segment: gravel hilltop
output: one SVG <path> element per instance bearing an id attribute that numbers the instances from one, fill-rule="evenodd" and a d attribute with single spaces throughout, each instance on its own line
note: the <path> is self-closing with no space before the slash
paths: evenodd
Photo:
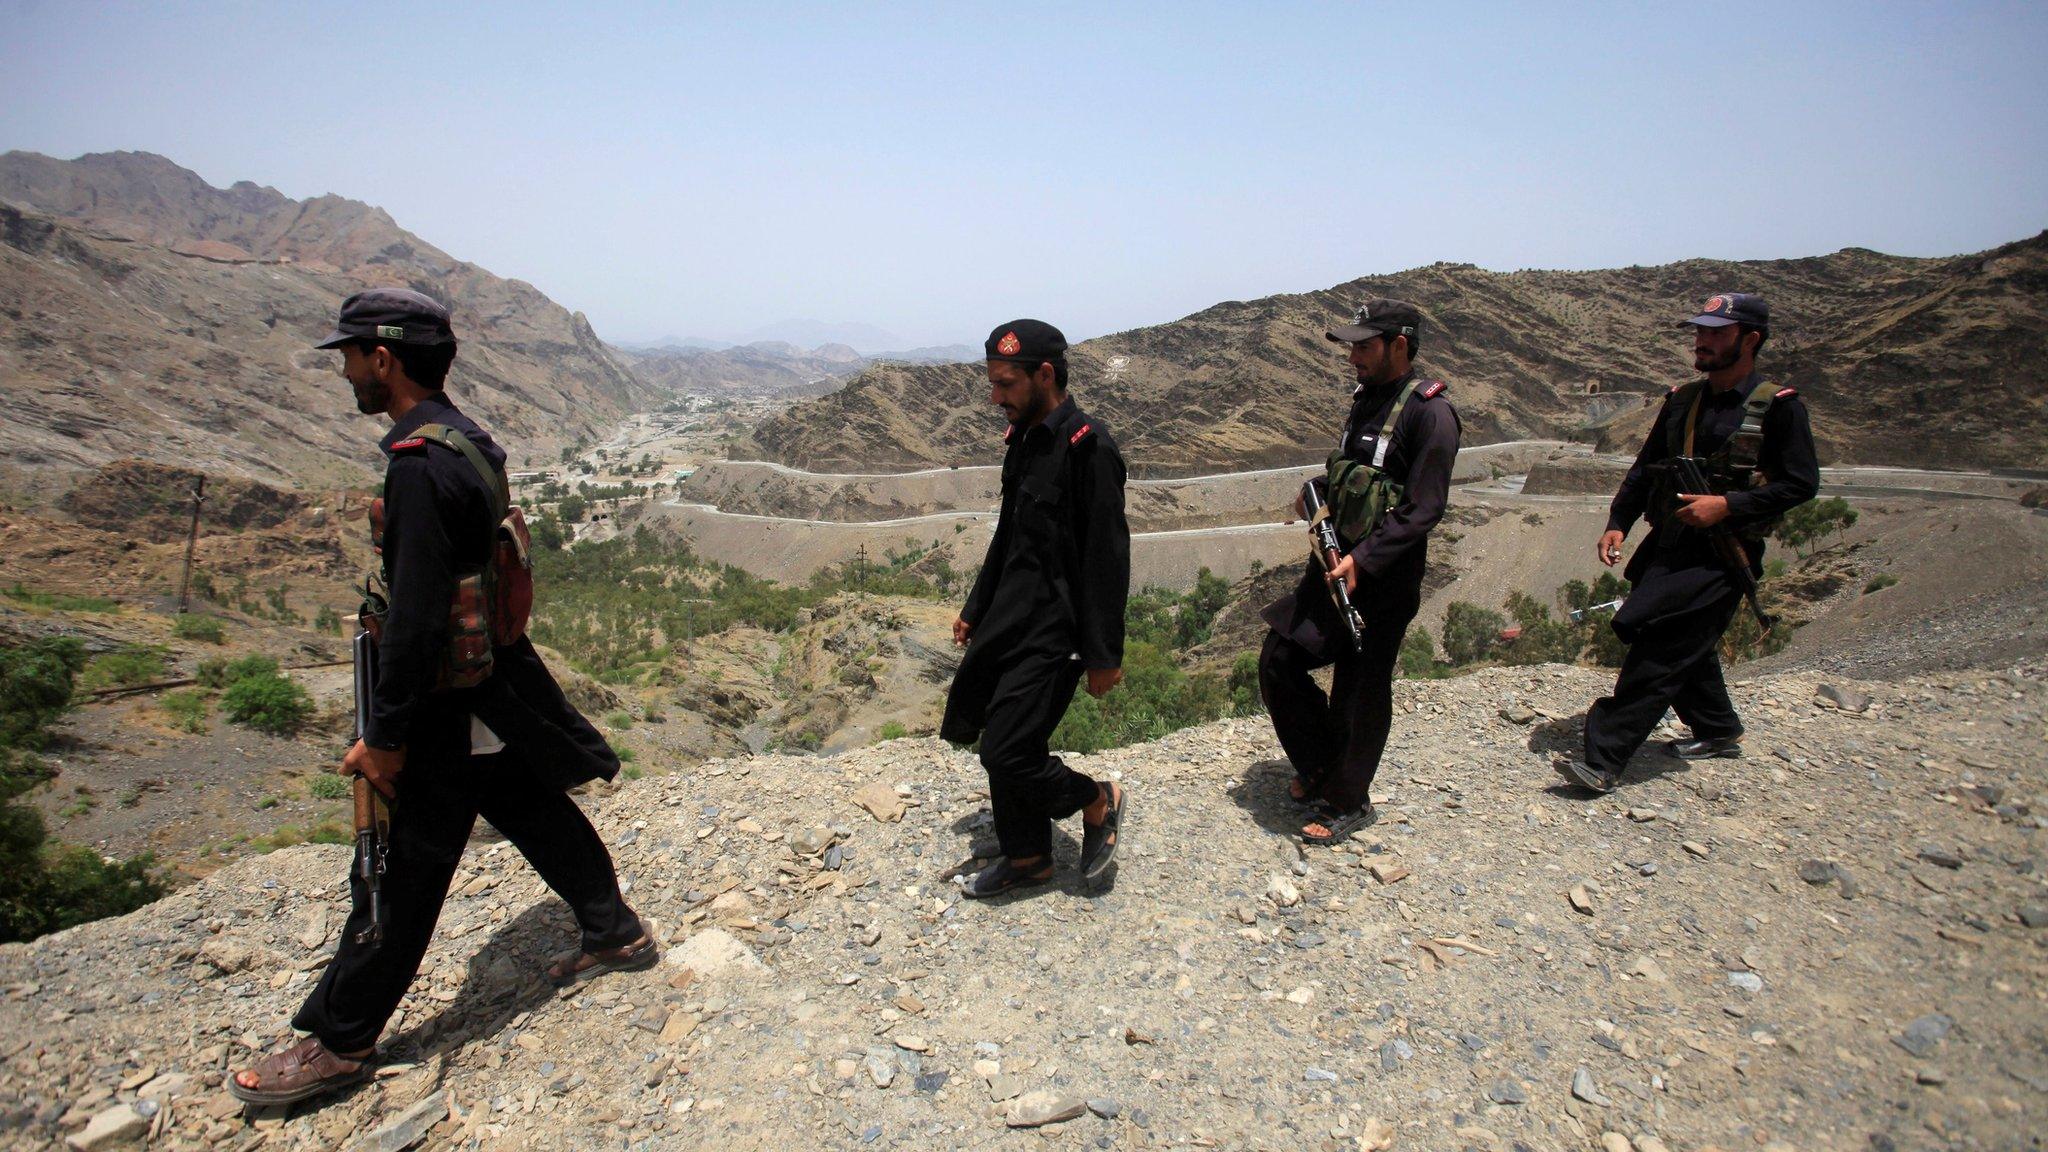
<path id="1" fill-rule="evenodd" d="M 125 1133 L 164 1148 L 463 1148 L 1154 1147 L 1374 1149 L 2003 1149 L 2039 1147 L 2048 1095 L 2048 899 L 2041 882 L 2048 666 L 1857 683 L 1789 671 L 1737 684 L 1751 756 L 1682 768 L 1646 753 L 1622 791 L 1597 801 L 1563 789 L 1547 765 L 1606 676 L 1580 668 L 1495 669 L 1448 681 L 1402 682 L 1379 823 L 1344 850 L 1297 850 L 1275 743 L 1263 718 L 1224 721 L 1079 762 L 1130 786 L 1133 827 L 1112 889 L 1091 895 L 1071 879 L 1076 844 L 1062 840 L 1059 884 L 995 904 L 963 901 L 949 879 L 989 838 L 975 762 L 935 740 L 898 740 L 829 758 L 764 756 L 631 783 L 590 802 L 639 907 L 659 923 L 671 950 L 659 970 L 607 977 L 564 997 L 537 979 L 545 956 L 574 946 L 571 922 L 508 845 L 479 841 L 464 862 L 432 952 L 387 1041 L 387 1075 L 321 1109 L 244 1117 L 219 1088 L 221 1070 L 284 1038 L 284 1022 L 328 956 L 345 912 L 345 848 L 298 847 L 231 867 L 138 913 L 0 950 L 0 1138 L 13 1147 L 116 1146 Z"/>

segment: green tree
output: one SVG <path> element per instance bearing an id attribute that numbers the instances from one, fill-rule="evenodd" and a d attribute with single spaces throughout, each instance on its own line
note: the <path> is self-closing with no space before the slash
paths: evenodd
<path id="1" fill-rule="evenodd" d="M 180 639 L 197 640 L 218 644 L 225 642 L 224 628 L 220 620 L 213 616 L 195 613 L 184 613 L 175 617 L 173 623 L 173 635 Z"/>
<path id="2" fill-rule="evenodd" d="M 161 646 L 128 644 L 97 655 L 88 661 L 78 683 L 79 688 L 89 691 L 117 687 L 125 687 L 150 683 L 167 675 L 170 652 Z"/>
<path id="3" fill-rule="evenodd" d="M 1398 657 L 1401 676 L 1411 678 L 1422 678 L 1430 676 L 1435 672 L 1437 666 L 1435 645 L 1425 627 L 1417 625 L 1410 627 L 1404 637 Z"/>
<path id="4" fill-rule="evenodd" d="M 1195 586 L 1182 597 L 1175 624 L 1175 646 L 1183 652 L 1207 641 L 1215 618 L 1229 600 L 1230 584 L 1202 566 L 1198 571 Z"/>
<path id="5" fill-rule="evenodd" d="M 536 548 L 552 551 L 560 550 L 566 542 L 565 536 L 560 521 L 551 513 L 542 513 L 530 523 L 530 536 L 532 545 Z"/>
<path id="6" fill-rule="evenodd" d="M 86 658 L 83 644 L 73 636 L 35 641 L 16 647 L 0 649 L 0 749 L 41 749 L 46 739 L 46 727 L 69 707 L 75 677 L 84 669 Z"/>
<path id="7" fill-rule="evenodd" d="M 1230 703 L 1229 691 L 1222 679 L 1212 675 L 1188 675 L 1153 643 L 1127 641 L 1123 666 L 1124 682 L 1100 699 L 1078 691 L 1051 739 L 1055 748 L 1080 754 L 1151 740 L 1180 729 L 1219 718 Z"/>
<path id="8" fill-rule="evenodd" d="M 1233 660 L 1227 683 L 1231 714 L 1239 716 L 1255 715 L 1265 711 L 1259 680 L 1258 670 L 1259 658 L 1256 652 L 1242 652 Z"/>
<path id="9" fill-rule="evenodd" d="M 1447 659 L 1453 666 L 1468 665 L 1483 658 L 1499 643 L 1499 633 L 1505 626 L 1505 619 L 1500 613 L 1463 601 L 1454 601 L 1447 607 L 1442 628 L 1442 646 Z"/>
<path id="10" fill-rule="evenodd" d="M 312 713 L 311 701 L 304 689 L 295 682 L 272 671 L 267 674 L 245 676 L 232 682 L 221 697 L 221 708 L 233 722 L 276 735 L 294 734 Z"/>
<path id="11" fill-rule="evenodd" d="M 83 646 L 69 637 L 0 649 L 0 943 L 22 941 L 104 916 L 124 913 L 159 897 L 164 889 L 152 872 L 153 859 L 147 855 L 124 862 L 109 862 L 87 849 L 49 842 L 40 814 L 15 798 L 51 774 L 32 751 L 47 742 L 46 725 L 62 713 L 71 696 L 74 679 L 85 666 Z"/>
<path id="12" fill-rule="evenodd" d="M 1575 663 L 1583 642 L 1579 632 L 1566 620 L 1553 620 L 1547 605 L 1517 589 L 1509 594 L 1504 606 L 1522 630 L 1519 636 L 1501 647 L 1500 658 L 1508 664 Z"/>
<path id="13" fill-rule="evenodd" d="M 1840 534 L 1856 523 L 1859 514 L 1841 496 L 1806 502 L 1786 513 L 1773 533 L 1780 540 L 1790 545 L 1803 556 L 1806 546 L 1831 533 Z"/>

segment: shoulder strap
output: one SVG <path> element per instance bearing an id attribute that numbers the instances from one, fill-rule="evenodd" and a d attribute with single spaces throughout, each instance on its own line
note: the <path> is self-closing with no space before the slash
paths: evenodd
<path id="1" fill-rule="evenodd" d="M 1687 413 L 1682 424 L 1667 425 L 1667 455 L 1674 456 L 1694 456 L 1694 443 L 1698 414 L 1705 389 L 1701 381 L 1692 381 L 1674 390 L 1671 402 L 1687 406 Z"/>
<path id="2" fill-rule="evenodd" d="M 494 467 L 469 438 L 459 430 L 444 424 L 428 423 L 416 430 L 416 435 L 458 452 L 465 457 L 483 481 L 493 500 L 493 530 L 503 520 L 510 507 L 509 487 L 504 473 Z"/>
<path id="3" fill-rule="evenodd" d="M 1727 450 L 1731 465 L 1742 468 L 1755 468 L 1760 457 L 1763 437 L 1763 423 L 1776 398 L 1782 393 L 1775 383 L 1761 382 L 1751 392 L 1744 402 L 1744 415 L 1737 432 L 1730 438 Z"/>
<path id="4" fill-rule="evenodd" d="M 1394 430 L 1405 406 L 1417 388 L 1418 380 L 1412 377 L 1400 394 L 1392 408 L 1382 428 L 1376 444 L 1372 463 L 1373 467 L 1383 469 Z"/>

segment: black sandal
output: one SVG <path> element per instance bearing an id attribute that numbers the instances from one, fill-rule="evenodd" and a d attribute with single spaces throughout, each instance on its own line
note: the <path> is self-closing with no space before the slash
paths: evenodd
<path id="1" fill-rule="evenodd" d="M 1337 844 L 1347 839 L 1355 832 L 1376 822 L 1377 812 L 1370 802 L 1350 811 L 1339 810 L 1326 802 L 1317 804 L 1311 811 L 1311 818 L 1299 833 L 1303 843 L 1318 845 Z M 1318 835 L 1309 830 L 1310 826 L 1320 826 L 1325 834 Z"/>
<path id="2" fill-rule="evenodd" d="M 1322 784 L 1321 779 L 1296 774 L 1289 780 L 1288 791 L 1289 800 L 1308 807 L 1318 804 L 1318 797 Z"/>
<path id="3" fill-rule="evenodd" d="M 1049 858 L 1043 861 L 1043 873 L 1027 873 L 1013 865 L 1007 856 L 982 871 L 963 890 L 968 898 L 986 899 L 1014 889 L 1044 884 L 1052 879 L 1055 870 Z"/>
<path id="4" fill-rule="evenodd" d="M 1100 826 L 1084 823 L 1084 835 L 1080 861 L 1083 877 L 1091 881 L 1099 878 L 1113 861 L 1121 840 L 1120 831 L 1126 809 L 1128 791 L 1119 784 L 1108 784 L 1114 797 Z"/>

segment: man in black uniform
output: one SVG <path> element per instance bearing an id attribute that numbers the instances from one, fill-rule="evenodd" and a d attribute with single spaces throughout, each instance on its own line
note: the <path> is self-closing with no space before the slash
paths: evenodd
<path id="1" fill-rule="evenodd" d="M 1378 468 L 1401 487 L 1399 497 L 1363 539 L 1342 541 L 1349 549 L 1328 578 L 1342 579 L 1365 621 L 1363 650 L 1354 653 L 1321 569 L 1312 559 L 1297 589 L 1267 607 L 1261 615 L 1271 628 L 1258 659 L 1261 694 L 1295 773 L 1289 794 L 1313 808 L 1300 836 L 1309 843 L 1337 843 L 1376 819 L 1368 794 L 1390 733 L 1393 673 L 1407 626 L 1419 610 L 1429 533 L 1443 515 L 1462 428 L 1440 382 L 1418 379 L 1410 363 L 1419 350 L 1420 311 L 1411 303 L 1375 298 L 1359 309 L 1353 323 L 1325 332 L 1328 340 L 1349 345 L 1348 359 L 1357 381 L 1337 451 L 1347 459 Z M 1333 663 L 1332 691 L 1326 697 L 1309 673 Z"/>
<path id="2" fill-rule="evenodd" d="M 1608 525 L 1597 544 L 1598 560 L 1610 568 L 1619 561 L 1626 532 L 1648 511 L 1653 527 L 1624 570 L 1633 587 L 1611 624 L 1629 648 L 1612 693 L 1591 705 L 1584 724 L 1584 760 L 1565 760 L 1558 767 L 1585 786 L 1603 793 L 1614 789 L 1630 759 L 1670 707 L 1690 729 L 1691 739 L 1672 741 L 1667 750 L 1677 758 L 1739 757 L 1742 724 L 1727 694 L 1718 653 L 1719 641 L 1744 596 L 1712 548 L 1706 529 L 1725 522 L 1744 543 L 1753 576 L 1762 576 L 1763 539 L 1779 516 L 1816 495 L 1820 476 L 1807 412 L 1794 390 L 1763 382 L 1755 367 L 1756 354 L 1770 334 L 1768 304 L 1755 294 L 1726 293 L 1710 297 L 1699 314 L 1679 325 L 1693 330 L 1695 366 L 1706 378 L 1673 390 L 1612 503 Z M 1677 456 L 1705 457 L 1712 493 L 1677 493 L 1661 464 Z"/>
<path id="3" fill-rule="evenodd" d="M 1125 809 L 1124 788 L 1077 773 L 1050 752 L 1049 741 L 1085 672 L 1088 693 L 1100 698 L 1122 679 L 1124 617 L 1129 581 L 1129 535 L 1122 504 L 1126 467 L 1106 428 L 1078 408 L 1067 393 L 1066 339 L 1053 326 L 1028 318 L 997 327 L 985 342 L 992 401 L 1007 415 L 1000 518 L 979 576 L 953 628 L 954 641 L 967 648 L 949 693 L 940 735 L 961 745 L 979 740 L 1002 859 L 976 876 L 966 894 L 981 898 L 1051 879 L 1051 822 L 1083 812 L 1082 875 L 1092 882 L 1106 873 L 1116 850 Z"/>
<path id="4" fill-rule="evenodd" d="M 659 954 L 650 930 L 624 902 L 607 848 L 565 789 L 579 782 L 615 776 L 620 762 L 600 734 L 570 705 L 527 638 L 494 650 L 490 675 L 475 687 L 438 690 L 457 581 L 484 568 L 497 530 L 495 495 L 467 456 L 433 438 L 441 427 L 459 431 L 501 475 L 506 456 L 487 433 L 454 407 L 441 388 L 457 347 L 446 307 L 414 291 L 375 288 L 345 301 L 335 333 L 319 347 L 342 349 L 344 371 L 362 413 L 388 415 L 394 426 L 379 444 L 387 461 L 382 565 L 390 594 L 366 730 L 343 759 L 343 773 L 363 776 L 392 801 L 384 900 L 387 917 L 381 943 L 357 942 L 370 920 L 363 879 L 352 878 L 353 909 L 332 960 L 292 1023 L 310 1037 L 230 1077 L 229 1091 L 250 1104 L 287 1104 L 367 1077 L 377 1039 L 417 971 L 477 814 L 505 834 L 571 908 L 582 930 L 582 953 L 549 970 L 558 984 L 655 962 Z"/>

